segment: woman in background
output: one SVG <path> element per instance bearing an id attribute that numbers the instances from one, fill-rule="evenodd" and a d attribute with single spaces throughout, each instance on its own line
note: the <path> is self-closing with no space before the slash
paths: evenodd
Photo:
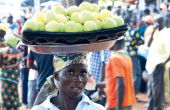
<path id="1" fill-rule="evenodd" d="M 15 48 L 19 40 L 14 36 L 11 34 L 6 34 L 4 38 L 4 39 L 6 46 L 5 48 L 1 49 L 0 54 L 0 79 L 2 83 L 1 89 L 2 101 L 2 109 L 5 110 L 18 110 L 19 105 L 20 106 L 18 94 L 18 88 L 19 71 L 19 67 L 18 69 L 19 62 L 22 57 L 22 53 L 21 53 Z"/>

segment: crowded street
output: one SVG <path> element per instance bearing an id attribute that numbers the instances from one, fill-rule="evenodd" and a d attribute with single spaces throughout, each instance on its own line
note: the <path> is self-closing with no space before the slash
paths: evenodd
<path id="1" fill-rule="evenodd" d="M 170 21 L 170 0 L 0 0 L 0 110 L 170 110 Z"/>

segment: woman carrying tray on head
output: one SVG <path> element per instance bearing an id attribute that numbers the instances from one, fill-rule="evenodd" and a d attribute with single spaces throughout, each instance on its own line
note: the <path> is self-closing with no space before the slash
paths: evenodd
<path id="1" fill-rule="evenodd" d="M 54 59 L 55 73 L 54 71 L 52 83 L 54 84 L 50 86 L 52 86 L 54 87 L 56 91 L 54 92 L 53 90 L 53 94 L 48 96 L 47 99 L 40 104 L 33 107 L 32 110 L 104 110 L 106 109 L 102 106 L 91 101 L 83 92 L 87 83 L 89 76 L 90 76 L 85 63 L 85 55 L 81 53 L 69 53 L 71 54 L 61 55 L 56 55 Z M 46 86 L 50 84 L 48 84 L 46 83 Z"/>

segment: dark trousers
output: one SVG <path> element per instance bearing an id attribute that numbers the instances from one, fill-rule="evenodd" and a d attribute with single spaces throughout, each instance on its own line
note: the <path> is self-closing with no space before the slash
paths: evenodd
<path id="1" fill-rule="evenodd" d="M 141 67 L 139 57 L 137 56 L 131 56 L 132 61 L 133 65 L 133 80 L 135 91 L 135 93 L 138 93 L 140 90 L 141 81 L 142 77 Z"/>
<path id="2" fill-rule="evenodd" d="M 160 73 L 158 74 L 150 75 L 148 82 L 148 98 L 149 98 L 148 102 L 148 106 L 147 110 L 163 110 L 164 98 L 164 73 Z"/>
<path id="3" fill-rule="evenodd" d="M 28 104 L 27 100 L 28 86 L 28 78 L 29 70 L 26 68 L 22 68 L 20 71 L 21 78 L 22 92 L 22 103 L 26 105 Z"/>

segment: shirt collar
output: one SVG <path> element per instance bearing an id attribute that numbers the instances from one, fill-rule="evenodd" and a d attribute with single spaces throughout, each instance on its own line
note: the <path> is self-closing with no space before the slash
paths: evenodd
<path id="1" fill-rule="evenodd" d="M 54 108 L 58 110 L 59 110 L 57 107 L 50 102 L 51 98 L 55 97 L 56 95 L 57 97 L 57 93 L 51 95 L 49 95 L 46 100 L 42 103 L 43 106 L 47 108 Z M 84 103 L 90 104 L 91 100 L 83 93 L 81 94 L 82 96 L 82 100 L 77 104 Z"/>

